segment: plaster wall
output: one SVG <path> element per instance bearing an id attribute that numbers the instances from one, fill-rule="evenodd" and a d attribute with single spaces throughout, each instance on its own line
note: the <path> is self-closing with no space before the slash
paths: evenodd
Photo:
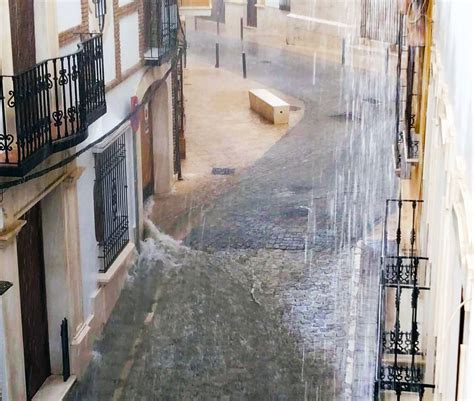
<path id="1" fill-rule="evenodd" d="M 472 195 L 474 188 L 474 156 L 473 113 L 473 74 L 474 66 L 473 62 L 474 32 L 472 21 L 474 17 L 474 6 L 471 0 L 459 0 L 455 1 L 445 0 L 436 0 L 434 31 L 434 41 L 436 48 L 438 64 L 442 66 L 444 83 L 447 88 L 446 95 L 452 111 L 452 122 L 456 130 L 455 149 L 460 158 L 461 167 L 466 175 L 466 184 Z"/>
<path id="2" fill-rule="evenodd" d="M 258 21 L 258 29 L 267 34 L 286 37 L 286 30 L 287 18 L 288 12 L 280 10 L 277 2 L 276 6 L 272 5 L 268 5 L 268 1 L 264 7 L 257 7 Z"/>
<path id="3" fill-rule="evenodd" d="M 62 0 L 55 1 L 36 1 L 34 4 L 34 18 L 36 58 L 37 62 L 39 62 L 49 58 L 55 57 L 59 55 L 58 35 L 60 31 L 61 27 L 60 23 L 61 19 L 57 19 L 57 7 L 60 7 L 67 3 L 71 3 L 74 1 L 80 2 L 80 0 L 66 0 L 66 3 Z M 80 22 L 80 6 L 78 11 L 74 11 L 79 17 L 79 24 Z M 68 20 L 68 18 L 72 18 L 72 15 L 66 15 L 62 20 Z"/>
<path id="4" fill-rule="evenodd" d="M 319 46 L 325 49 L 339 47 L 342 38 L 356 37 L 358 33 L 358 26 L 360 11 L 360 2 L 351 0 L 339 0 L 335 1 L 325 0 L 311 1 L 313 0 L 302 0 L 291 3 L 291 12 L 288 16 L 287 25 L 287 42 L 291 44 L 307 46 L 315 48 Z"/>
<path id="5" fill-rule="evenodd" d="M 122 72 L 124 72 L 136 64 L 140 61 L 139 48 L 139 34 L 138 30 L 139 26 L 138 17 L 138 13 L 134 13 L 120 19 L 120 28 L 121 64 Z"/>
<path id="6" fill-rule="evenodd" d="M 233 35 L 240 37 L 240 19 L 243 18 L 244 25 L 246 25 L 247 7 L 247 0 L 225 0 L 225 23 L 227 32 L 232 32 Z"/>
<path id="7" fill-rule="evenodd" d="M 154 187 L 155 193 L 160 194 L 165 194 L 170 192 L 173 180 L 173 152 L 172 129 L 171 104 L 171 77 L 168 78 L 157 90 L 151 103 L 152 111 L 153 147 L 153 154 L 155 178 Z"/>
<path id="8" fill-rule="evenodd" d="M 458 385 L 458 400 L 472 401 L 474 397 L 474 386 L 470 377 L 474 377 L 474 323 L 472 318 L 474 277 L 474 233 L 472 225 L 474 218 L 473 191 L 474 168 L 472 155 L 474 148 L 472 129 L 472 56 L 464 51 L 472 40 L 472 34 L 466 37 L 465 33 L 472 29 L 468 16 L 469 8 L 463 0 L 456 2 L 439 1 L 436 16 L 428 101 L 426 139 L 424 151 L 423 192 L 424 205 L 421 223 L 421 238 L 422 253 L 429 257 L 432 269 L 432 282 L 429 299 L 426 304 L 425 324 L 429 335 L 427 339 L 428 347 L 426 371 L 428 381 L 436 383 L 435 400 L 451 401 L 456 398 L 456 385 Z M 465 316 L 463 344 L 458 362 L 458 348 L 461 294 L 464 300 Z M 456 373 L 459 362 L 459 378 Z"/>
<path id="9" fill-rule="evenodd" d="M 57 21 L 58 31 L 62 32 L 81 24 L 81 0 L 56 0 L 57 6 L 57 13 L 56 17 Z M 54 3 L 51 1 L 46 2 L 40 2 L 43 3 Z"/>
<path id="10" fill-rule="evenodd" d="M 103 39 L 104 61 L 104 67 L 105 83 L 107 84 L 116 78 L 115 51 L 115 45 L 114 28 L 113 19 L 114 17 L 112 13 L 107 13 L 105 21 L 105 26 L 103 32 Z M 95 22 L 96 18 L 90 18 L 90 20 Z"/>

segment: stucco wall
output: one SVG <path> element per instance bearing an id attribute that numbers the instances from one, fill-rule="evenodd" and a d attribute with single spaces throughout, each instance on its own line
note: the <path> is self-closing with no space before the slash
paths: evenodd
<path id="1" fill-rule="evenodd" d="M 427 362 L 427 381 L 436 383 L 436 399 L 449 401 L 455 399 L 457 376 L 459 327 L 462 293 L 466 312 L 463 345 L 460 358 L 459 391 L 458 398 L 466 401 L 474 399 L 474 383 L 469 378 L 474 377 L 474 319 L 471 314 L 474 307 L 473 295 L 474 277 L 474 231 L 472 225 L 474 218 L 473 193 L 474 167 L 473 161 L 474 141 L 472 131 L 472 50 L 473 46 L 472 25 L 472 3 L 466 0 L 453 1 L 439 0 L 436 4 L 427 115 L 426 141 L 424 151 L 423 192 L 424 205 L 421 226 L 421 240 L 422 252 L 430 258 L 432 269 L 432 282 L 425 320 L 429 332 Z"/>

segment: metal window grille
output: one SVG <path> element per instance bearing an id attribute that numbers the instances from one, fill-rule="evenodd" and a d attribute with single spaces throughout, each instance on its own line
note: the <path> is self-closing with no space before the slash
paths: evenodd
<path id="1" fill-rule="evenodd" d="M 128 211 L 127 190 L 126 149 L 125 134 L 122 134 L 101 153 L 96 153 L 95 158 L 96 179 L 94 188 L 95 226 L 96 237 L 100 250 L 101 272 L 106 272 L 129 241 L 129 228 Z"/>
<path id="2" fill-rule="evenodd" d="M 178 178 L 181 179 L 181 164 L 180 143 L 179 141 L 184 132 L 184 109 L 183 86 L 183 54 L 180 48 L 176 62 L 176 63 L 172 70 L 172 98 L 173 120 L 173 146 L 174 168 L 174 173 L 178 174 Z"/>
<path id="3" fill-rule="evenodd" d="M 95 16 L 97 19 L 100 32 L 103 32 L 104 27 L 105 17 L 107 11 L 106 4 L 106 0 L 93 0 L 93 2 L 95 6 Z"/>
<path id="4" fill-rule="evenodd" d="M 398 26 L 399 9 L 398 8 L 398 0 L 388 0 L 384 1 L 376 0 L 362 0 L 361 9 L 361 15 L 360 36 L 368 39 L 391 43 L 396 43 Z"/>
<path id="5" fill-rule="evenodd" d="M 424 383 L 424 373 L 421 362 L 421 329 L 418 314 L 419 299 L 421 292 L 429 290 L 429 275 L 427 258 L 417 255 L 416 243 L 417 239 L 416 230 L 416 215 L 422 201 L 412 200 L 387 200 L 379 284 L 378 323 L 378 350 L 374 397 L 375 401 L 384 399 L 382 393 L 386 391 L 395 391 L 396 400 L 400 401 L 406 393 L 417 393 L 421 401 L 426 390 L 435 387 L 431 384 Z M 394 214 L 398 216 L 395 226 L 389 225 L 389 216 Z M 408 304 L 410 309 L 408 313 L 401 310 Z M 407 228 L 403 222 L 411 221 L 411 226 Z"/>
<path id="6" fill-rule="evenodd" d="M 178 31 L 179 25 L 178 6 L 176 0 L 145 0 L 144 4 L 145 22 L 145 49 L 144 60 L 151 64 L 160 65 L 169 60 L 178 47 Z"/>

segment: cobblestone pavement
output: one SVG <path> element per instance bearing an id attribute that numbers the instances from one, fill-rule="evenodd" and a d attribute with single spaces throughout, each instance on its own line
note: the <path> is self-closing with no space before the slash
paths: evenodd
<path id="1" fill-rule="evenodd" d="M 359 81 L 335 64 L 318 64 L 315 85 L 311 85 L 313 73 L 312 60 L 293 54 L 248 44 L 249 73 L 256 80 L 305 101 L 305 114 L 301 122 L 278 142 L 254 165 L 236 173 L 235 185 L 204 210 L 198 223 L 181 246 L 150 227 L 151 238 L 145 243 L 138 263 L 96 348 L 96 357 L 85 377 L 70 396 L 70 400 L 347 400 L 355 393 L 362 400 L 368 392 L 358 391 L 371 382 L 370 374 L 354 376 L 354 369 L 360 369 L 371 356 L 371 323 L 366 326 L 367 335 L 355 336 L 353 331 L 362 330 L 363 320 L 373 315 L 373 298 L 366 288 L 372 269 L 355 268 L 354 246 L 383 216 L 383 201 L 390 191 L 390 182 L 385 181 L 390 143 L 374 137 L 376 131 L 386 128 L 383 108 L 358 98 L 357 118 L 346 112 L 353 101 L 340 87 L 348 82 L 353 90 Z M 189 36 L 190 51 L 205 59 L 211 57 L 215 37 L 204 32 Z M 222 38 L 221 67 L 238 72 L 239 64 L 233 60 L 240 54 L 240 42 Z M 259 59 L 272 61 L 260 64 Z"/>

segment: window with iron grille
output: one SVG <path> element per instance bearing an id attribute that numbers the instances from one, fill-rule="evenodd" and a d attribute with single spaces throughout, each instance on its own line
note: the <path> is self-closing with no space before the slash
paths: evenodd
<path id="1" fill-rule="evenodd" d="M 95 154 L 95 161 L 96 177 L 94 188 L 95 234 L 100 249 L 100 253 L 99 257 L 101 261 L 100 272 L 106 272 L 129 241 L 129 225 L 127 192 L 126 143 L 125 134 L 122 134 L 101 153 Z"/>

